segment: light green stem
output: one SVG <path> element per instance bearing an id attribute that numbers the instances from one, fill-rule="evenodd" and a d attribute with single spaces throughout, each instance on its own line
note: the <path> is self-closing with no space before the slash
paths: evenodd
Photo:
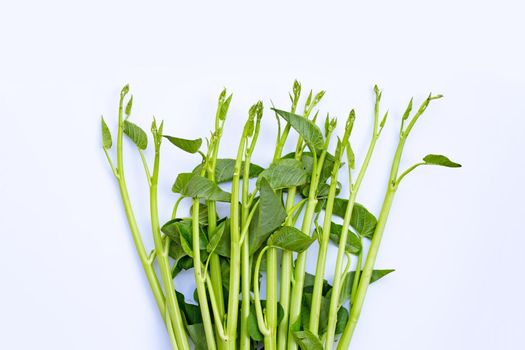
<path id="1" fill-rule="evenodd" d="M 309 324 L 309 330 L 317 336 L 318 332 L 321 307 L 323 287 L 327 253 L 330 234 L 333 208 L 337 187 L 337 178 L 340 162 L 340 155 L 334 163 L 333 173 L 331 183 L 329 190 L 325 212 L 323 227 L 318 255 L 314 285 L 312 296 L 312 300 Z"/>
<path id="2" fill-rule="evenodd" d="M 353 306 L 350 313 L 350 318 L 346 326 L 337 348 L 341 350 L 348 348 L 358 321 L 370 281 L 382 237 L 390 210 L 397 187 L 396 181 L 401 157 L 405 143 L 407 134 L 401 134 L 398 146 L 394 158 L 389 178 L 387 191 L 384 199 L 382 208 L 379 216 L 378 221 L 371 243 L 359 283 Z M 408 126 L 411 129 L 413 125 L 412 123 Z"/>
<path id="3" fill-rule="evenodd" d="M 354 303 L 358 285 L 361 273 L 362 261 L 363 254 L 361 250 L 358 256 L 358 260 L 356 266 L 354 278 L 350 297 L 350 308 L 353 303 Z M 362 242 L 362 240 L 360 237 L 360 241 Z"/>
<path id="4" fill-rule="evenodd" d="M 236 338 L 237 333 L 240 280 L 241 253 L 240 246 L 240 237 L 239 198 L 240 182 L 242 159 L 246 142 L 246 128 L 244 129 L 239 146 L 233 174 L 230 209 L 230 235 L 231 241 L 230 264 L 229 294 L 228 301 L 227 324 L 228 350 L 236 350 Z"/>
<path id="5" fill-rule="evenodd" d="M 197 291 L 202 318 L 208 349 L 212 350 L 216 350 L 216 345 L 214 332 L 211 320 L 211 318 L 206 291 L 206 287 L 204 281 L 206 274 L 202 272 L 202 267 L 200 255 L 199 216 L 199 199 L 194 197 L 192 205 L 192 244 L 194 267 L 194 273 Z"/>
<path id="6" fill-rule="evenodd" d="M 287 350 L 296 350 L 298 346 L 292 333 L 300 330 L 301 322 L 300 316 L 302 303 L 302 298 L 306 268 L 307 249 L 297 255 L 293 277 L 289 318 L 289 327 L 287 339 L 288 346 Z M 323 165 L 330 136 L 329 134 L 326 141 L 325 148 L 322 152 L 318 160 L 316 160 L 316 156 L 313 152 L 314 158 L 313 174 L 310 186 L 309 194 L 302 226 L 301 231 L 307 234 L 311 234 L 311 228 L 316 206 L 318 202 L 316 196 L 319 183 L 319 178 Z"/>
<path id="7" fill-rule="evenodd" d="M 166 297 L 167 310 L 174 326 L 173 330 L 177 341 L 178 347 L 182 349 L 189 349 L 189 345 L 187 342 L 186 334 L 182 325 L 182 318 L 180 309 L 176 297 L 171 271 L 168 254 L 169 242 L 165 245 L 161 235 L 158 214 L 158 204 L 157 193 L 160 157 L 160 143 L 156 145 L 153 174 L 150 180 L 150 211 L 152 230 L 156 253 L 156 258 L 158 262 L 165 293 Z"/>

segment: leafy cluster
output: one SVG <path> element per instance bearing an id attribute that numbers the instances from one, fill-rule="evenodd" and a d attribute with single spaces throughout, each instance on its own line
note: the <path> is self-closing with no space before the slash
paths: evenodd
<path id="1" fill-rule="evenodd" d="M 318 106 L 325 92 L 309 92 L 300 108 L 302 85 L 295 80 L 290 97 L 291 105 L 288 110 L 273 108 L 268 112 L 277 119 L 277 136 L 272 163 L 265 166 L 252 163 L 264 110 L 261 100 L 250 107 L 235 157 L 219 158 L 219 148 L 232 97 L 224 89 L 219 96 L 214 127 L 204 149 L 202 139 L 191 140 L 165 134 L 162 123 L 153 120 L 151 130 L 155 154 L 152 170 L 143 152 L 149 146 L 147 132 L 129 120 L 134 97 L 127 98 L 130 88 L 125 85 L 120 94 L 115 166 L 109 153 L 113 145 L 110 129 L 102 118 L 102 146 L 119 187 L 134 243 L 174 349 L 189 349 L 189 339 L 197 349 L 331 349 L 338 338 L 338 349 L 348 349 L 362 307 L 368 286 L 394 270 L 374 270 L 375 260 L 390 208 L 399 184 L 407 174 L 422 165 L 461 166 L 442 155 L 430 154 L 399 175 L 399 164 L 406 140 L 416 122 L 432 100 L 442 97 L 429 95 L 412 117 L 412 99 L 401 119 L 399 143 L 393 159 L 383 206 L 378 218 L 357 201 L 357 195 L 388 114 L 384 113 L 380 121 L 380 104 L 382 93 L 376 86 L 374 90 L 376 100 L 373 112 L 373 132 L 368 149 L 358 171 L 354 170 L 356 161 L 350 140 L 356 116 L 352 109 L 345 122 L 343 135 L 336 137 L 337 119 L 326 116 L 322 130 L 317 124 L 319 113 Z M 149 188 L 151 228 L 155 247 L 147 255 L 128 194 L 123 165 L 123 135 L 132 141 L 141 155 Z M 175 176 L 171 191 L 178 195 L 170 219 L 160 222 L 158 215 L 157 190 L 162 140 L 167 140 L 179 149 L 198 156 L 195 167 Z M 192 297 L 181 294 L 174 279 L 182 270 L 193 270 L 195 291 Z M 306 271 L 306 260 L 312 244 L 319 244 L 315 275 Z M 337 249 L 336 266 L 325 266 L 330 243 Z M 283 155 L 291 131 L 298 135 L 293 151 Z M 181 200 L 192 201 L 189 215 L 180 214 L 178 208 Z M 346 165 L 349 181 L 344 185 L 338 180 Z M 229 215 L 218 216 L 217 205 L 229 209 Z M 332 285 L 325 278 L 328 268 L 332 269 L 334 277 Z M 349 197 L 340 197 L 342 186 L 348 186 Z M 260 288 L 265 279 L 266 297 L 262 299 Z"/>

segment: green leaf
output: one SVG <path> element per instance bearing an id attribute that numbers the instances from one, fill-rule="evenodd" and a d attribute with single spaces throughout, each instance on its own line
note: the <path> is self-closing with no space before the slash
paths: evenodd
<path id="1" fill-rule="evenodd" d="M 252 304 L 250 306 L 250 311 L 247 322 L 248 328 L 248 335 L 249 333 L 251 339 L 255 341 L 262 341 L 264 338 L 263 334 L 260 332 L 257 321 L 256 316 L 255 306 Z"/>
<path id="2" fill-rule="evenodd" d="M 180 239 L 176 240 L 170 240 L 170 244 L 168 252 L 168 255 L 172 258 L 176 260 L 177 260 L 187 255 L 186 254 L 186 253 L 182 247 L 180 241 Z"/>
<path id="3" fill-rule="evenodd" d="M 337 316 L 337 320 L 336 324 L 335 333 L 336 335 L 341 334 L 342 334 L 344 330 L 349 319 L 349 312 L 345 307 L 341 307 L 338 309 Z"/>
<path id="4" fill-rule="evenodd" d="M 302 350 L 323 350 L 323 346 L 321 342 L 318 337 L 311 332 L 307 330 L 303 330 L 305 331 L 298 331 L 293 333 L 293 335 L 296 341 Z"/>
<path id="5" fill-rule="evenodd" d="M 231 197 L 230 193 L 223 191 L 219 186 L 209 179 L 193 173 L 180 173 L 178 176 L 172 188 L 173 192 L 181 194 L 187 197 L 198 198 L 214 201 L 229 202 Z"/>
<path id="6" fill-rule="evenodd" d="M 214 238 L 216 234 L 220 234 L 221 236 L 215 248 L 215 253 L 224 257 L 229 258 L 231 249 L 231 241 L 229 231 L 230 233 L 230 223 L 229 218 L 225 218 L 220 220 L 217 226 L 216 230 L 210 238 L 210 242 Z M 222 233 L 218 232 L 222 229 Z M 211 247 L 209 243 L 207 247 Z"/>
<path id="7" fill-rule="evenodd" d="M 377 220 L 374 215 L 369 212 L 365 207 L 358 203 L 355 203 L 353 208 L 351 220 L 350 221 L 350 225 L 355 229 L 357 233 L 364 237 L 372 238 L 377 224 Z"/>
<path id="8" fill-rule="evenodd" d="M 109 129 L 103 117 L 101 117 L 102 137 L 102 142 L 103 148 L 107 150 L 111 148 L 112 146 L 112 137 Z"/>
<path id="9" fill-rule="evenodd" d="M 315 238 L 308 235 L 299 230 L 294 227 L 288 226 L 283 226 L 277 230 L 274 234 L 272 234 L 268 240 L 268 245 L 291 251 L 301 252 L 307 249 L 315 240 Z"/>
<path id="10" fill-rule="evenodd" d="M 355 230 L 358 234 L 364 237 L 371 238 L 373 235 L 377 224 L 377 220 L 374 215 L 367 210 L 364 206 L 356 202 L 353 207 L 351 219 L 350 224 Z M 333 211 L 333 215 L 340 216 L 338 217 L 344 218 L 346 210 L 348 204 L 348 200 L 339 198 L 335 198 L 334 203 Z"/>
<path id="11" fill-rule="evenodd" d="M 167 135 L 163 135 L 163 137 L 167 139 L 174 145 L 182 150 L 187 152 L 190 153 L 196 153 L 200 148 L 202 144 L 202 139 L 200 138 L 192 140 L 180 138 L 172 136 Z"/>
<path id="12" fill-rule="evenodd" d="M 187 325 L 187 327 L 188 333 L 191 339 L 195 346 L 195 350 L 206 350 L 208 349 L 204 327 L 202 323 L 197 323 L 199 324 L 195 324 Z"/>
<path id="13" fill-rule="evenodd" d="M 233 176 L 234 169 L 235 163 L 235 159 L 217 159 L 216 164 L 215 175 L 215 179 L 216 183 L 222 183 L 227 182 L 232 180 Z M 252 178 L 257 177 L 264 169 L 260 166 L 256 164 L 251 163 L 250 166 L 249 177 Z M 203 164 L 199 164 L 192 172 L 199 174 L 202 170 Z M 244 165 L 244 161 L 241 166 L 241 174 L 243 173 Z"/>
<path id="14" fill-rule="evenodd" d="M 427 164 L 431 165 L 435 165 L 454 168 L 461 167 L 461 165 L 452 161 L 448 158 L 445 156 L 441 155 L 429 154 L 423 158 L 423 161 Z"/>
<path id="15" fill-rule="evenodd" d="M 321 172 L 319 182 L 320 184 L 324 184 L 331 176 L 335 162 L 335 157 L 331 154 L 327 152 L 325 158 Z M 311 152 L 303 152 L 301 156 L 301 161 L 303 164 L 304 169 L 309 176 L 311 176 L 313 169 L 313 156 Z M 283 159 L 295 158 L 295 154 L 293 151 L 292 153 L 286 154 Z M 306 197 L 308 193 L 308 188 L 305 189 Z"/>
<path id="16" fill-rule="evenodd" d="M 259 188 L 262 177 L 266 179 L 274 190 L 302 185 L 306 183 L 308 179 L 308 175 L 304 169 L 303 165 L 300 161 L 293 159 L 281 159 L 260 173 L 257 181 L 257 185 Z"/>
<path id="17" fill-rule="evenodd" d="M 125 108 L 125 113 L 128 118 L 130 116 L 133 103 L 133 95 L 132 95 L 129 100 Z"/>
<path id="18" fill-rule="evenodd" d="M 317 125 L 311 121 L 304 117 L 296 114 L 272 108 L 275 112 L 288 122 L 299 134 L 310 147 L 312 151 L 322 150 L 325 147 L 324 142 L 324 138 L 321 131 Z"/>
<path id="19" fill-rule="evenodd" d="M 281 196 L 276 194 L 266 179 L 262 179 L 260 185 L 260 192 L 259 205 L 250 225 L 250 239 L 249 243 L 250 247 L 250 255 L 257 251 L 275 229 L 277 229 L 285 220 L 287 215 L 281 200 Z"/>
<path id="20" fill-rule="evenodd" d="M 226 224 L 226 220 L 220 223 L 216 228 L 213 233 L 209 235 L 210 237 L 208 244 L 206 248 L 208 253 L 210 253 L 214 252 L 222 239 L 223 235 L 225 231 Z"/>
<path id="21" fill-rule="evenodd" d="M 123 123 L 123 131 L 133 142 L 138 148 L 143 150 L 146 149 L 148 143 L 147 136 L 144 130 L 135 124 L 126 120 Z"/>
<path id="22" fill-rule="evenodd" d="M 353 169 L 354 169 L 355 165 L 355 155 L 351 146 L 350 143 L 347 143 L 346 149 L 347 159 L 349 163 L 350 168 Z"/>
<path id="23" fill-rule="evenodd" d="M 193 242 L 192 233 L 192 228 L 193 224 L 191 219 L 181 219 L 177 218 L 167 222 L 161 227 L 161 231 L 167 235 L 170 239 L 176 242 L 180 241 L 181 248 L 185 251 L 188 256 L 193 256 L 193 250 L 192 246 Z M 199 231 L 199 246 L 200 250 L 205 250 L 208 244 L 208 240 L 203 230 L 201 228 Z"/>
<path id="24" fill-rule="evenodd" d="M 189 256 L 186 255 L 177 260 L 172 269 L 172 278 L 174 278 L 182 271 L 191 269 L 193 266 L 193 258 Z"/>
<path id="25" fill-rule="evenodd" d="M 355 271 L 351 271 L 346 273 L 343 277 L 343 282 L 341 288 L 341 292 L 339 300 L 339 304 L 341 305 L 350 298 L 352 288 L 355 275 Z M 370 284 L 375 282 L 394 271 L 394 269 L 385 269 L 383 270 L 373 270 L 371 275 Z"/>
<path id="26" fill-rule="evenodd" d="M 351 254 L 358 255 L 362 249 L 362 245 L 360 239 L 353 233 L 349 229 L 347 236 L 346 247 L 346 251 Z M 332 222 L 330 230 L 330 240 L 334 242 L 337 246 L 339 243 L 342 231 L 342 225 L 336 224 Z"/>
<path id="27" fill-rule="evenodd" d="M 303 291 L 306 293 L 312 293 L 315 281 L 315 275 L 313 275 L 307 272 L 305 272 L 305 276 L 304 280 Z M 325 296 L 332 288 L 332 287 L 325 278 L 323 281 L 322 295 Z"/>

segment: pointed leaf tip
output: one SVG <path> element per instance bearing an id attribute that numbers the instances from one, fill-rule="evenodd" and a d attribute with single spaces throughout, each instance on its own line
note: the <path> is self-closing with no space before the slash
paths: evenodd
<path id="1" fill-rule="evenodd" d="M 132 94 L 126 106 L 125 111 L 126 116 L 130 117 L 133 101 L 133 96 Z"/>
<path id="2" fill-rule="evenodd" d="M 109 129 L 103 117 L 101 117 L 102 137 L 102 142 L 103 148 L 107 150 L 111 148 L 112 146 L 112 137 Z"/>
<path id="3" fill-rule="evenodd" d="M 423 161 L 427 164 L 431 165 L 435 165 L 453 168 L 457 168 L 461 167 L 461 164 L 451 161 L 448 157 L 441 155 L 429 154 L 423 158 Z"/>
<path id="4" fill-rule="evenodd" d="M 163 137 L 167 139 L 174 145 L 180 149 L 186 152 L 191 153 L 196 153 L 200 148 L 202 144 L 202 139 L 200 138 L 192 140 L 180 138 L 172 136 L 166 135 L 162 135 Z"/>

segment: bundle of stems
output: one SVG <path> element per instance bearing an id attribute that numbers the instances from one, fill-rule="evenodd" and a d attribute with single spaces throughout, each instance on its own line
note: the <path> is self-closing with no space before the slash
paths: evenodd
<path id="1" fill-rule="evenodd" d="M 148 145 L 148 136 L 144 130 L 130 121 L 133 101 L 128 84 L 121 90 L 118 110 L 116 167 L 110 154 L 113 142 L 110 129 L 102 117 L 102 139 L 103 149 L 118 185 L 133 240 L 173 349 L 190 349 L 190 342 L 197 349 L 241 350 L 258 349 L 333 349 L 348 349 L 362 309 L 369 285 L 393 271 L 389 269 L 374 269 L 377 255 L 395 193 L 405 176 L 422 165 L 461 166 L 442 155 L 430 154 L 403 172 L 399 171 L 404 146 L 414 126 L 432 101 L 443 96 L 430 94 L 413 114 L 411 99 L 401 119 L 398 145 L 393 158 L 382 208 L 377 218 L 356 200 L 377 144 L 389 113 L 381 113 L 381 90 L 374 86 L 373 130 L 368 148 L 354 177 L 356 160 L 350 141 L 356 118 L 355 110 L 351 110 L 345 122 L 343 135 L 335 141 L 337 119 L 326 116 L 323 131 L 317 124 L 319 113 L 318 106 L 326 92 L 309 92 L 301 108 L 302 85 L 295 80 L 290 96 L 291 106 L 289 110 L 270 108 L 277 121 L 277 136 L 272 162 L 265 168 L 252 162 L 260 131 L 263 103 L 259 101 L 249 108 L 235 158 L 219 158 L 219 149 L 232 97 L 224 89 L 219 96 L 214 128 L 206 143 L 204 152 L 202 139 L 187 139 L 164 134 L 164 124 L 153 119 L 151 126 L 154 154 L 152 171 L 144 153 Z M 148 255 L 130 201 L 124 170 L 123 144 L 124 134 L 132 141 L 141 156 L 149 189 L 150 217 L 154 247 Z M 183 151 L 201 156 L 192 170 L 178 174 L 171 190 L 178 195 L 172 210 L 172 217 L 161 225 L 158 207 L 158 191 L 161 144 L 165 140 Z M 194 303 L 177 290 L 177 275 L 184 270 L 193 270 L 195 288 Z M 312 244 L 319 244 L 315 274 L 306 272 L 306 263 Z M 339 175 L 346 169 L 348 173 L 348 198 L 340 197 L 342 186 Z M 292 131 L 298 134 L 293 151 L 283 155 Z M 179 204 L 185 199 L 192 205 L 188 216 L 179 215 Z M 326 266 L 330 248 L 337 252 L 335 266 Z M 265 298 L 260 297 L 262 279 L 266 282 Z M 331 285 L 325 278 L 330 268 L 334 277 Z M 219 217 L 218 210 L 223 206 L 230 214 Z M 230 192 L 225 190 L 225 183 L 231 183 Z M 368 251 L 365 247 L 364 240 L 370 240 Z"/>

